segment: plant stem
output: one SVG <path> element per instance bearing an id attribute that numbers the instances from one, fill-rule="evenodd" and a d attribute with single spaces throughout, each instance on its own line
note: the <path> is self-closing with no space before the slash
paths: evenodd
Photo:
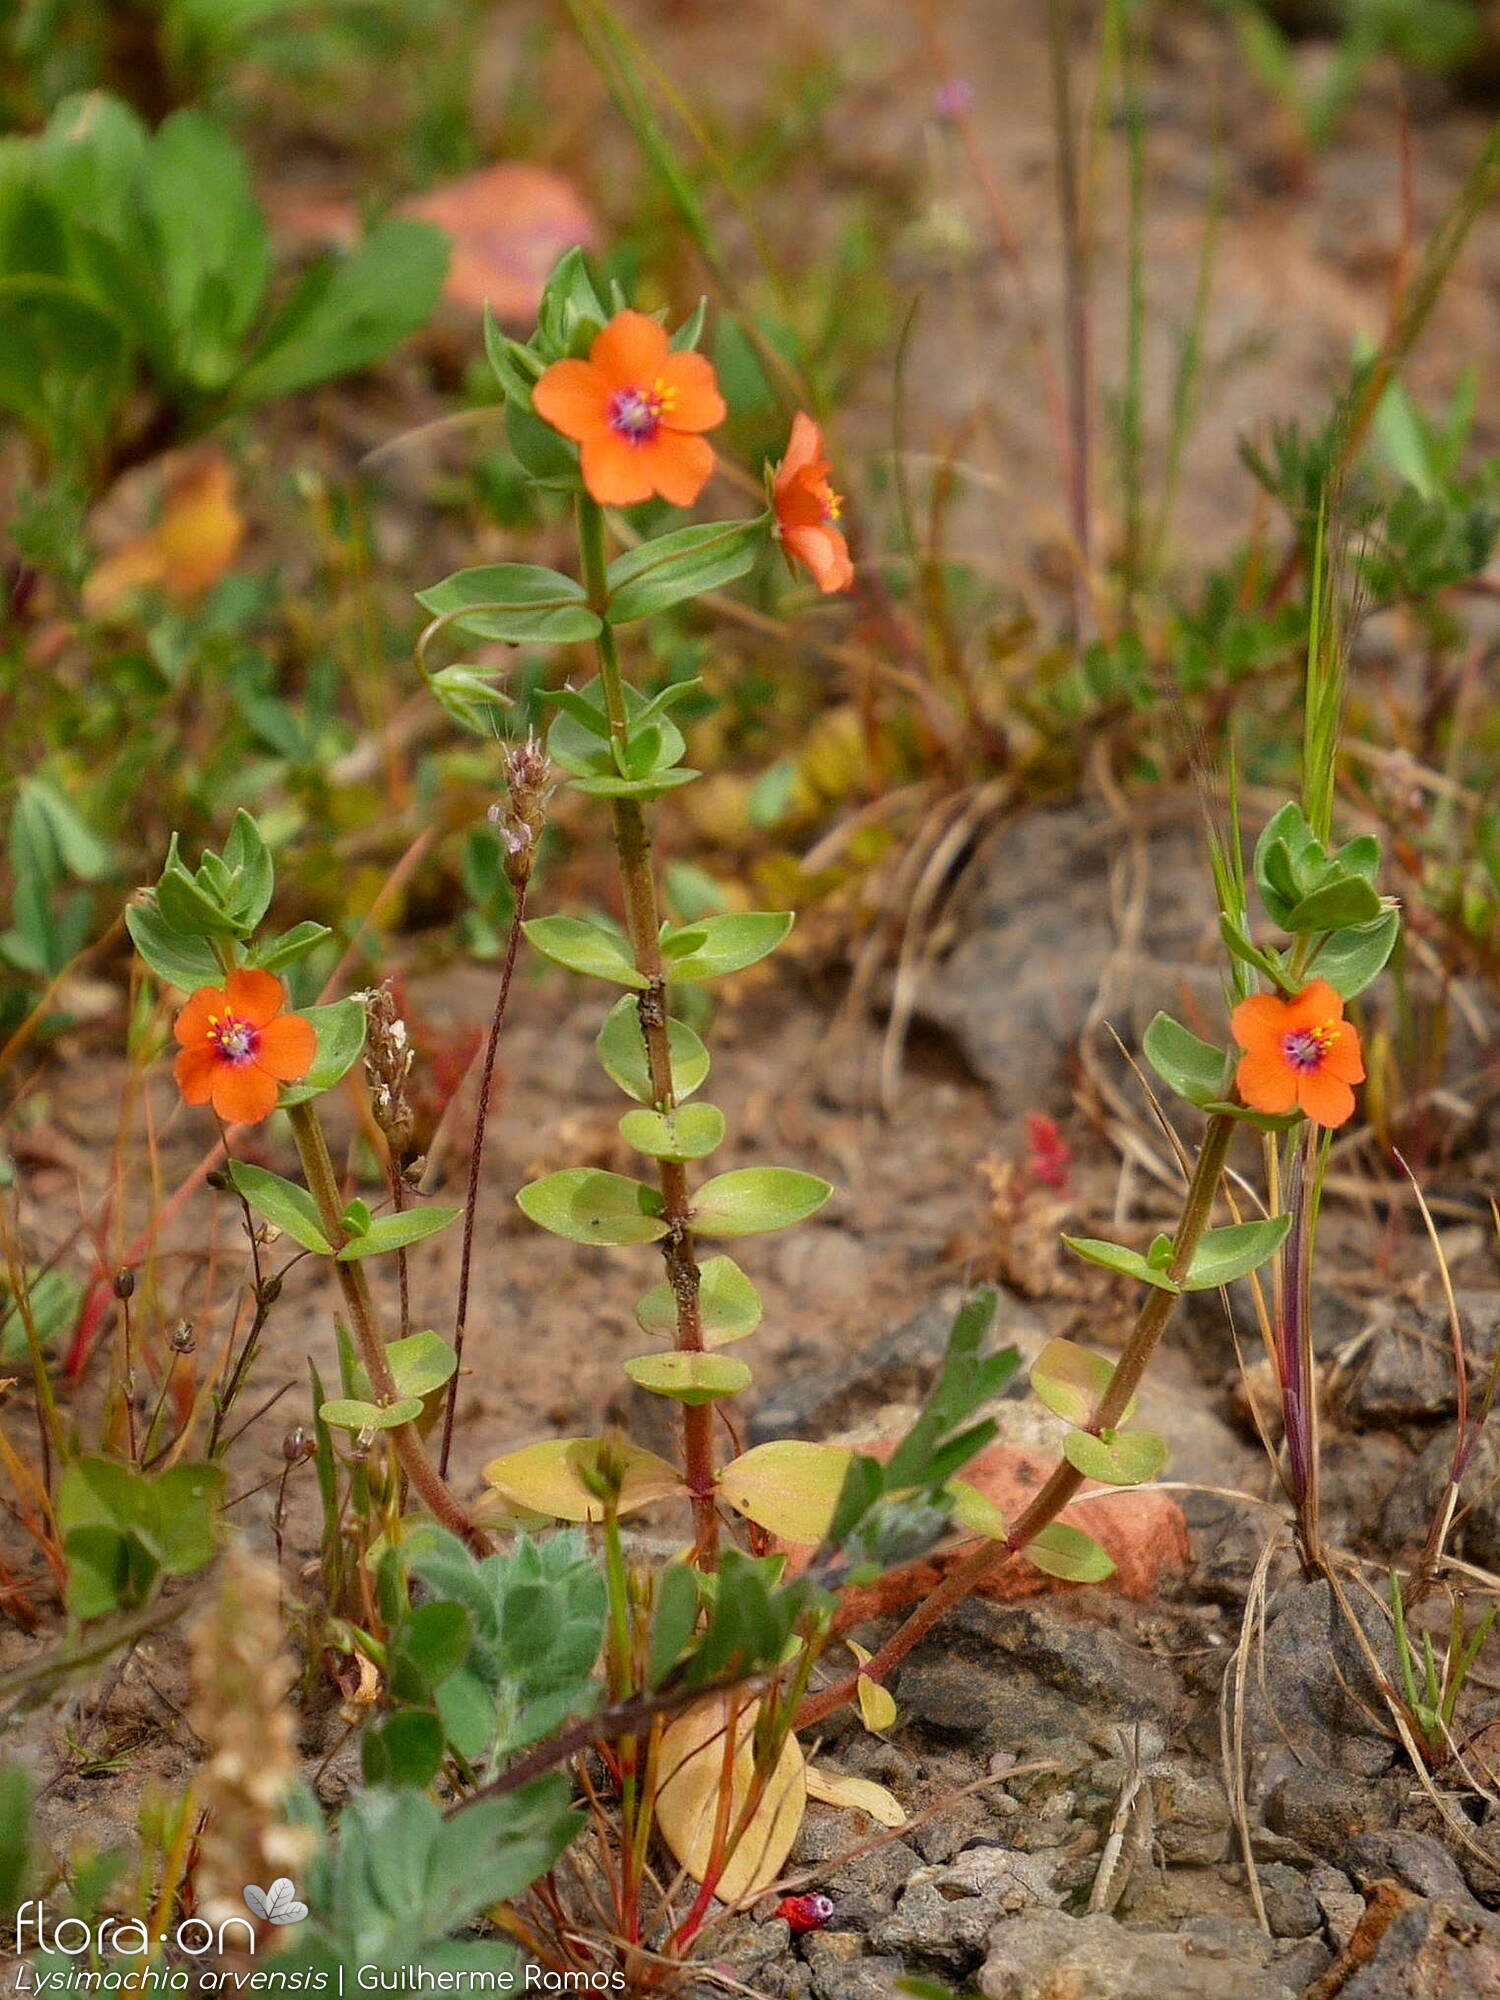
<path id="1" fill-rule="evenodd" d="M 413 1423 L 393 1427 L 388 1434 L 401 1467 L 434 1518 L 482 1557 L 492 1552 L 488 1538 L 456 1500 L 431 1461 Z M 332 1261 L 375 1402 L 386 1406 L 400 1400 L 381 1337 L 376 1308 L 360 1261 Z M 338 1183 L 323 1131 L 312 1104 L 303 1102 L 287 1109 L 306 1179 L 317 1206 L 324 1233 L 337 1249 L 346 1239 Z"/>
<path id="2" fill-rule="evenodd" d="M 859 1674 L 880 1683 L 951 1607 L 973 1592 L 988 1575 L 1021 1551 L 1049 1524 L 1076 1495 L 1085 1476 L 1063 1460 L 1023 1511 L 1004 1541 L 986 1542 L 955 1567 L 859 1671 L 804 1702 L 796 1718 L 798 1731 L 813 1725 L 855 1696 Z M 1209 1118 L 1165 1274 L 1180 1285 L 1210 1218 L 1237 1121 L 1225 1113 Z M 1180 1293 L 1153 1287 L 1138 1315 L 1129 1341 L 1086 1430 L 1095 1435 L 1119 1425 L 1174 1310 Z"/>
<path id="3" fill-rule="evenodd" d="M 647 827 L 640 803 L 630 797 L 611 801 L 628 933 L 636 969 L 648 982 L 637 999 L 655 1110 L 665 1113 L 674 1107 L 664 968 L 659 945 L 660 916 Z M 678 1351 L 702 1352 L 704 1346 L 699 1302 L 700 1276 L 691 1226 L 691 1200 L 684 1164 L 660 1159 L 656 1164 L 667 1230 L 661 1249 L 676 1308 Z M 600 680 L 613 743 L 622 751 L 628 740 L 629 726 L 624 684 L 611 625 L 603 617 L 607 596 L 603 513 L 588 495 L 578 496 L 578 529 L 583 577 L 591 607 L 603 620 L 597 644 Z M 684 1469 L 694 1511 L 696 1559 L 711 1568 L 718 1548 L 713 1404 L 685 1405 L 682 1411 Z"/>
<path id="4" fill-rule="evenodd" d="M 446 1398 L 438 1471 L 447 1478 L 465 1341 L 472 1258 L 472 1250 L 487 1125 L 499 1040 L 509 999 L 526 910 L 526 885 L 517 885 L 499 987 L 484 1054 L 472 1142 L 464 1212 L 463 1235 L 453 1342 L 456 1362 Z"/>

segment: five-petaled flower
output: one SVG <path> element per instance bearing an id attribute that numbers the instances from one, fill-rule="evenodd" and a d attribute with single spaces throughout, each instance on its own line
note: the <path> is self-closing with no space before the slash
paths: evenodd
<path id="1" fill-rule="evenodd" d="M 824 594 L 849 590 L 855 574 L 845 537 L 838 525 L 843 502 L 830 486 L 821 430 L 811 417 L 799 411 L 794 420 L 787 451 L 774 476 L 773 497 L 778 536 L 789 558 L 802 562 Z"/>
<path id="2" fill-rule="evenodd" d="M 1269 994 L 1253 995 L 1234 1008 L 1231 1029 L 1244 1052 L 1237 1069 L 1238 1092 L 1246 1106 L 1265 1114 L 1283 1114 L 1299 1109 L 1314 1123 L 1331 1128 L 1343 1124 L 1355 1110 L 1352 1085 L 1363 1080 L 1365 1073 L 1357 1031 L 1343 1019 L 1343 1002 L 1330 983 L 1315 979 L 1290 1002 Z"/>
<path id="3" fill-rule="evenodd" d="M 196 1105 L 208 1102 L 225 1122 L 240 1124 L 260 1123 L 276 1106 L 281 1084 L 299 1081 L 308 1072 L 316 1053 L 316 1031 L 304 1016 L 285 1011 L 286 993 L 281 981 L 266 971 L 242 968 L 229 972 L 224 989 L 203 986 L 195 991 L 177 1016 L 173 1029 L 180 1048 L 174 1064 L 175 1078 L 186 1102 Z"/>
<path id="4" fill-rule="evenodd" d="M 727 413 L 711 363 L 697 352 L 670 352 L 666 331 L 652 318 L 630 309 L 617 314 L 592 341 L 588 360 L 564 359 L 550 365 L 533 388 L 533 407 L 546 422 L 579 445 L 582 476 L 587 492 L 601 505 L 626 506 L 658 496 L 676 506 L 687 507 L 697 499 L 713 471 L 714 453 L 702 434 L 722 423 Z"/>

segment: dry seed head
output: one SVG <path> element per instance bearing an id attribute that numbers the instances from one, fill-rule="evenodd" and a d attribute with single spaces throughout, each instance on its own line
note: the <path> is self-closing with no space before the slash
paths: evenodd
<path id="1" fill-rule="evenodd" d="M 198 1800 L 206 1815 L 195 1874 L 196 1912 L 213 1925 L 245 1915 L 242 1887 L 297 1875 L 316 1845 L 311 1830 L 284 1823 L 284 1806 L 297 1774 L 295 1721 L 288 1700 L 295 1670 L 282 1649 L 279 1578 L 273 1566 L 233 1543 L 223 1557 L 215 1599 L 188 1632 L 195 1693 L 189 1720 L 208 1750 L 197 1780 Z M 263 1949 L 281 1934 L 274 1931 L 261 1940 Z"/>
<path id="2" fill-rule="evenodd" d="M 503 759 L 507 801 L 490 808 L 489 817 L 499 830 L 505 853 L 505 871 L 513 886 L 519 889 L 530 880 L 551 793 L 551 765 L 538 738 L 529 735 L 524 742 L 504 746 Z"/>
<path id="3" fill-rule="evenodd" d="M 363 1063 L 371 1094 L 373 1115 L 398 1160 L 410 1142 L 414 1121 L 406 1090 L 414 1053 L 406 1025 L 397 1009 L 389 980 L 357 996 L 365 1005 L 367 1029 Z"/>

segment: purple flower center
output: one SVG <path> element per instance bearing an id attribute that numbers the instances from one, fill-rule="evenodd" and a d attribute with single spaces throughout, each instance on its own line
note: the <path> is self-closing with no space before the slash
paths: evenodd
<path id="1" fill-rule="evenodd" d="M 635 388 L 627 388 L 616 393 L 610 405 L 609 421 L 613 429 L 631 443 L 644 443 L 653 438 L 660 427 L 661 401 Z"/>
<path id="2" fill-rule="evenodd" d="M 259 1045 L 259 1035 L 255 1027 L 232 1016 L 226 1016 L 221 1019 L 216 1017 L 212 1020 L 209 1038 L 221 1058 L 235 1067 L 241 1067 L 253 1061 Z"/>
<path id="3" fill-rule="evenodd" d="M 1305 1074 L 1314 1072 L 1320 1067 L 1326 1055 L 1330 1036 L 1326 1030 L 1305 1029 L 1288 1033 L 1283 1040 L 1283 1051 L 1287 1061 L 1295 1069 Z"/>

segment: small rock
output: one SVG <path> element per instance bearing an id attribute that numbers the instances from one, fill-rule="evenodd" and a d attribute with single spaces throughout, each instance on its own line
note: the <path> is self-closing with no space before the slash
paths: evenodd
<path id="1" fill-rule="evenodd" d="M 1163 1860 L 1172 1865 L 1206 1867 L 1222 1861 L 1228 1852 L 1232 1834 L 1232 1816 L 1222 1783 L 1215 1777 L 1190 1772 L 1179 1765 L 1157 1765 L 1152 1777 L 1157 1803 L 1157 1838 Z"/>
<path id="2" fill-rule="evenodd" d="M 1443 2000 L 1450 1996 L 1479 1996 L 1500 1993 L 1500 1919 L 1469 1900 L 1458 1904 L 1446 1898 L 1422 1899 L 1389 1882 L 1370 1890 L 1369 1906 L 1346 1953 L 1330 1971 L 1331 1980 L 1346 1972 L 1336 1989 L 1340 2000 L 1412 2000 L 1412 1996 Z"/>
<path id="3" fill-rule="evenodd" d="M 1351 1891 L 1321 1891 L 1316 1896 L 1327 1937 L 1336 1950 L 1346 1950 L 1359 1926 L 1365 1911 L 1364 1898 Z"/>
<path id="4" fill-rule="evenodd" d="M 1450 1480 L 1457 1430 L 1450 1424 L 1436 1434 L 1392 1486 L 1386 1497 L 1377 1530 L 1381 1547 L 1394 1554 L 1425 1538 Z M 1486 1427 L 1471 1451 L 1464 1477 L 1462 1507 L 1446 1543 L 1448 1550 L 1485 1569 L 1500 1568 L 1500 1440 Z"/>
<path id="5" fill-rule="evenodd" d="M 1381 1727 L 1386 1710 L 1381 1688 L 1371 1672 L 1360 1639 L 1326 1580 L 1294 1583 L 1276 1594 L 1268 1607 L 1263 1642 L 1254 1648 L 1245 1686 L 1246 1740 L 1269 1746 L 1287 1745 L 1312 1766 L 1374 1778 L 1389 1769 L 1401 1753 L 1393 1730 Z M 1351 1595 L 1348 1603 L 1389 1686 L 1400 1685 L 1391 1627 L 1376 1605 Z M 1372 1825 L 1361 1825 L 1350 1832 L 1373 1831 Z M 1390 1814 L 1374 1825 L 1390 1824 Z"/>
<path id="6" fill-rule="evenodd" d="M 1458 1863 L 1442 1842 L 1430 1835 L 1412 1831 L 1390 1830 L 1361 1835 L 1350 1843 L 1344 1858 L 1348 1871 L 1360 1889 L 1369 1889 L 1377 1879 L 1394 1879 L 1407 1889 L 1428 1899 L 1445 1898 L 1459 1904 L 1469 1900 L 1469 1892 Z"/>
<path id="7" fill-rule="evenodd" d="M 1221 1936 L 1182 1932 L 1143 1932 L 1123 1927 L 1104 1914 L 1075 1918 L 1059 1911 L 1036 1911 L 1004 1922 L 991 1936 L 989 1953 L 978 1979 L 985 2000 L 1059 2000 L 1063 1995 L 1085 2000 L 1291 2000 L 1292 1992 L 1271 1964 L 1272 1942 L 1244 1926 L 1231 1926 Z"/>
<path id="8" fill-rule="evenodd" d="M 812 1989 L 818 2000 L 898 2000 L 904 1970 L 897 1959 L 864 1956 L 864 1939 L 851 1933 L 827 1931 L 811 1934 L 803 1941 L 803 1950 L 812 1974 Z"/>
<path id="9" fill-rule="evenodd" d="M 1327 1971 L 1333 1960 L 1333 1953 L 1320 1934 L 1286 1942 L 1286 1948 L 1278 1952 L 1274 1962 L 1277 1975 L 1292 1992 L 1302 1995 Z"/>
<path id="10" fill-rule="evenodd" d="M 1266 1802 L 1266 1817 L 1271 1829 L 1295 1840 L 1315 1854 L 1342 1858 L 1352 1841 L 1361 1835 L 1389 1829 L 1399 1812 L 1407 1785 L 1398 1775 L 1392 1783 L 1377 1784 L 1337 1771 L 1310 1766 L 1296 1769 L 1281 1780 Z"/>
<path id="11" fill-rule="evenodd" d="M 948 1866 L 920 1871 L 906 1887 L 893 1914 L 877 1927 L 871 1939 L 876 1949 L 963 1975 L 983 1957 L 986 1940 L 996 1924 L 1031 1907 L 1056 1907 L 1062 1900 L 1054 1884 L 1057 1854 L 1029 1854 L 996 1845 L 967 1850 Z"/>
<path id="12" fill-rule="evenodd" d="M 1371 1337 L 1362 1366 L 1350 1381 L 1343 1398 L 1343 1411 L 1355 1425 L 1395 1427 L 1415 1422 L 1427 1424 L 1454 1415 L 1457 1393 L 1447 1306 L 1440 1302 L 1420 1308 L 1397 1306 L 1389 1324 Z M 1500 1340 L 1500 1289 L 1464 1289 L 1455 1293 L 1471 1382 L 1483 1378 Z"/>
<path id="13" fill-rule="evenodd" d="M 1260 1866 L 1258 1873 L 1267 1922 L 1272 1934 L 1278 1938 L 1297 1939 L 1312 1936 L 1320 1930 L 1322 1920 L 1319 1906 L 1305 1879 L 1297 1870 L 1286 1864 L 1273 1862 Z"/>

